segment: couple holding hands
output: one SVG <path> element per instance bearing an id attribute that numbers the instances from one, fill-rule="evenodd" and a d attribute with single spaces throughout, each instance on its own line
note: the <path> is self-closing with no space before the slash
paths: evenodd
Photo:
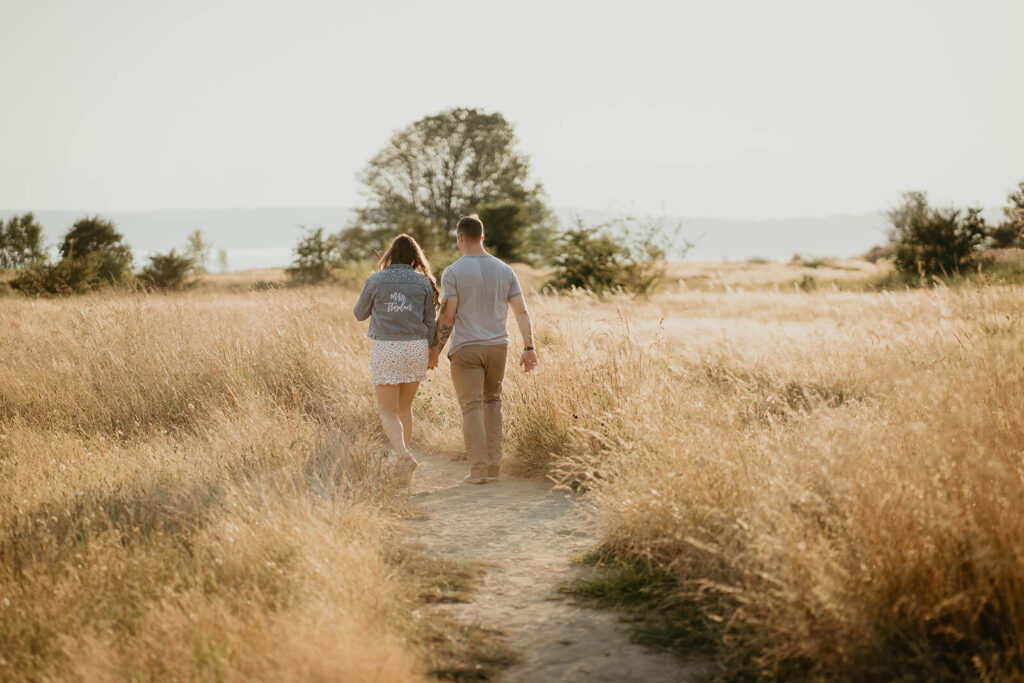
<path id="1" fill-rule="evenodd" d="M 471 472 L 463 480 L 471 484 L 482 484 L 499 476 L 502 439 L 502 387 L 509 344 L 506 321 L 511 307 L 525 346 L 519 363 L 527 373 L 537 366 L 530 315 L 516 274 L 507 264 L 485 252 L 483 224 L 475 214 L 461 218 L 456 226 L 460 258 L 443 271 L 441 293 L 420 245 L 405 233 L 395 238 L 379 263 L 378 270 L 366 280 L 353 312 L 358 320 L 370 319 L 368 336 L 372 339 L 371 372 L 383 428 L 398 457 L 398 472 L 408 478 L 418 465 L 409 447 L 412 434 L 412 404 L 420 383 L 437 364 L 441 352 L 450 339 L 449 355 L 452 379 L 463 415 L 463 434 Z"/>

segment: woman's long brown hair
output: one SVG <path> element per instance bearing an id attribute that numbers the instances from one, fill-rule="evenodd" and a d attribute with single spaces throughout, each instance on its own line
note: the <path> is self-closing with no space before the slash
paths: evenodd
<path id="1" fill-rule="evenodd" d="M 387 250 L 380 259 L 377 270 L 382 270 L 391 264 L 408 264 L 425 275 L 431 284 L 433 291 L 433 302 L 436 310 L 439 305 L 439 290 L 429 262 L 425 256 L 420 246 L 414 238 L 404 233 L 395 237 Z"/>

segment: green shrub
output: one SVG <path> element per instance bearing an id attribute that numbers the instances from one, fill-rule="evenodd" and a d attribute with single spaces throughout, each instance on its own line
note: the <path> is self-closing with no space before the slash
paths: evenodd
<path id="1" fill-rule="evenodd" d="M 64 259 L 52 264 L 44 263 L 22 270 L 11 283 L 11 287 L 27 295 L 39 296 L 44 295 L 63 295 L 78 294 L 102 287 L 107 283 L 102 277 L 101 273 L 104 268 L 102 254 L 95 252 L 78 258 Z"/>
<path id="2" fill-rule="evenodd" d="M 1001 249 L 1019 247 L 1024 247 L 1024 232 L 1021 227 L 1012 222 L 1008 221 L 1001 224 L 991 227 L 988 232 L 989 245 L 993 248 Z"/>
<path id="3" fill-rule="evenodd" d="M 812 276 L 804 274 L 800 280 L 796 284 L 797 288 L 803 291 L 815 291 L 817 288 L 817 280 Z"/>
<path id="4" fill-rule="evenodd" d="M 895 248 L 894 265 L 901 273 L 926 277 L 936 275 L 952 275 L 973 264 L 978 251 L 987 237 L 988 230 L 979 208 L 969 208 L 965 211 L 951 207 L 938 209 L 929 206 L 925 192 L 909 192 L 904 194 L 903 203 L 888 213 L 893 228 L 891 236 Z"/>
<path id="5" fill-rule="evenodd" d="M 993 226 L 989 231 L 989 246 L 996 248 L 1024 248 L 1024 180 L 1018 184 L 1017 188 L 1007 196 L 1007 205 L 1002 209 L 1006 220 L 998 226 Z"/>
<path id="6" fill-rule="evenodd" d="M 342 263 L 339 236 L 327 234 L 322 226 L 314 229 L 304 229 L 304 233 L 298 244 L 294 249 L 295 257 L 292 264 L 286 271 L 293 281 L 306 284 L 314 284 L 322 282 L 331 277 L 332 271 Z"/>
<path id="7" fill-rule="evenodd" d="M 184 290 L 190 283 L 187 279 L 188 275 L 196 267 L 194 258 L 186 255 L 179 254 L 173 249 L 165 254 L 155 254 L 150 256 L 150 263 L 139 274 L 140 283 L 144 286 L 153 289 Z"/>
<path id="8" fill-rule="evenodd" d="M 190 262 L 190 269 L 193 273 L 200 274 L 204 274 L 208 273 L 208 265 L 210 261 L 213 245 L 204 239 L 200 230 L 194 230 L 188 237 L 184 255 L 177 258 L 187 258 Z"/>
<path id="9" fill-rule="evenodd" d="M 892 258 L 895 252 L 895 247 L 891 244 L 873 246 L 871 249 L 862 256 L 863 259 L 873 264 L 878 262 L 880 260 Z"/>
<path id="10" fill-rule="evenodd" d="M 127 286 L 134 282 L 132 271 L 132 253 L 113 223 L 97 216 L 81 218 L 65 234 L 59 249 L 61 260 L 54 264 L 40 262 L 22 271 L 11 283 L 12 287 L 26 294 L 35 295 L 61 295 L 79 293 L 110 286 Z"/>
<path id="11" fill-rule="evenodd" d="M 641 224 L 634 218 L 623 218 L 612 222 L 588 228 L 578 219 L 576 228 L 565 232 L 558 240 L 559 253 L 554 259 L 554 274 L 548 285 L 556 290 L 584 289 L 595 293 L 624 292 L 639 296 L 646 296 L 653 292 L 665 275 L 665 245 L 671 242 L 668 232 L 659 221 Z M 684 252 L 694 245 L 684 241 Z"/>

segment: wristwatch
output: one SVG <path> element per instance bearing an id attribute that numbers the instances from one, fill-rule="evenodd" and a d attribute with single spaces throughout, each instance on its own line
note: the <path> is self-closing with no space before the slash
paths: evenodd
<path id="1" fill-rule="evenodd" d="M 534 351 L 536 347 L 532 346 L 526 346 L 525 348 L 524 346 L 524 351 Z"/>

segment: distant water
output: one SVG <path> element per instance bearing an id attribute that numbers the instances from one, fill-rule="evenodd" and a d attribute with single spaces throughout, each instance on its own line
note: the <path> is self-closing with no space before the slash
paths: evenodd
<path id="1" fill-rule="evenodd" d="M 227 249 L 229 271 L 288 266 L 293 257 L 292 250 L 302 235 L 301 226 L 311 227 L 321 226 L 330 233 L 352 223 L 353 209 L 338 207 L 288 207 L 255 209 L 173 209 L 149 211 L 102 212 L 103 216 L 113 221 L 131 246 L 140 266 L 147 263 L 149 254 L 184 248 L 189 233 L 198 229 L 213 247 L 210 270 L 218 271 L 217 249 Z M 887 219 L 882 211 L 862 214 L 763 220 L 663 217 L 666 224 L 682 224 L 677 245 L 666 245 L 672 258 L 683 256 L 692 261 L 742 260 L 758 257 L 787 262 L 796 252 L 807 257 L 849 257 L 864 254 L 870 247 L 887 242 Z M 88 211 L 41 210 L 33 212 L 43 226 L 46 243 L 53 249 L 68 228 Z M 574 226 L 578 217 L 587 225 L 599 225 L 619 216 L 615 211 L 557 207 L 554 212 L 563 226 Z M 989 209 L 985 217 L 994 223 L 1001 219 L 1001 211 Z M 684 239 L 694 241 L 697 245 L 687 253 L 679 247 Z M 0 209 L 0 219 L 25 212 Z"/>
<path id="2" fill-rule="evenodd" d="M 292 248 L 288 247 L 268 247 L 264 248 L 227 248 L 228 262 L 228 267 L 231 271 L 283 267 L 289 265 L 293 257 Z M 217 271 L 217 263 L 211 263 L 209 269 Z"/>

